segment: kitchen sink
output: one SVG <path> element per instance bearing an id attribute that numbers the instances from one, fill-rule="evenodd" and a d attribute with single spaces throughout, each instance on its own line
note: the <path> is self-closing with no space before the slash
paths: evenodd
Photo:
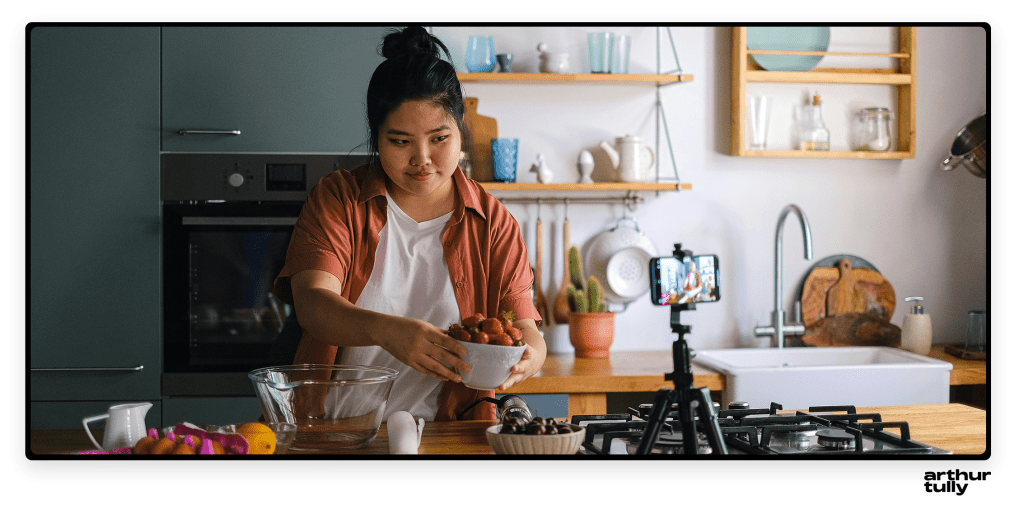
<path id="1" fill-rule="evenodd" d="M 767 407 L 772 401 L 781 404 L 784 409 L 803 409 L 813 406 L 841 405 L 866 406 L 880 406 L 949 403 L 949 378 L 952 367 L 950 363 L 890 347 L 798 347 L 780 349 L 776 348 L 696 350 L 693 363 L 723 374 L 726 378 L 723 393 L 723 409 L 730 402 L 745 401 L 753 408 Z"/>

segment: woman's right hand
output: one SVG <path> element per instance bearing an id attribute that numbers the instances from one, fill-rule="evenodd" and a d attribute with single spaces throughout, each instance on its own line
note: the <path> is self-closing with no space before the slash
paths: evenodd
<path id="1" fill-rule="evenodd" d="M 459 357 L 466 354 L 466 349 L 439 327 L 421 320 L 392 316 L 360 309 L 340 296 L 341 282 L 333 275 L 325 271 L 307 270 L 292 276 L 291 281 L 296 313 L 299 323 L 315 337 L 328 344 L 340 346 L 361 346 L 378 345 L 401 362 L 424 374 L 446 381 L 461 382 L 461 377 L 449 367 L 453 367 L 464 373 L 470 371 L 471 366 Z"/>
<path id="2" fill-rule="evenodd" d="M 466 348 L 440 328 L 422 320 L 390 316 L 382 316 L 377 341 L 382 348 L 403 363 L 424 374 L 446 381 L 461 382 L 461 377 L 449 367 L 454 367 L 464 373 L 470 371 L 472 367 L 459 357 L 466 354 Z"/>

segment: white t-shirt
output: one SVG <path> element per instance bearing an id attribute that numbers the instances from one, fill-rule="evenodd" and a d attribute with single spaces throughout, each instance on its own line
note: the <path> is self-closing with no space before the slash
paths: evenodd
<path id="1" fill-rule="evenodd" d="M 443 252 L 442 235 L 452 214 L 418 223 L 397 206 L 390 195 L 386 194 L 388 205 L 388 219 L 381 231 L 370 278 L 355 304 L 361 308 L 390 315 L 420 319 L 442 328 L 461 321 L 460 313 Z M 399 374 L 392 388 L 383 416 L 384 422 L 395 411 L 406 410 L 416 418 L 433 420 L 439 407 L 438 400 L 442 384 L 440 380 L 421 373 L 406 365 L 378 346 L 340 348 L 335 363 L 382 366 L 398 370 Z"/>

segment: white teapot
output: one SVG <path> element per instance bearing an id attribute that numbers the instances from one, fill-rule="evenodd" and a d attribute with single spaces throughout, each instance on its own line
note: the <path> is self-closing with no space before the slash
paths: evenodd
<path id="1" fill-rule="evenodd" d="M 627 135 L 615 139 L 617 148 L 612 148 L 606 141 L 602 141 L 598 144 L 607 154 L 611 160 L 613 166 L 618 172 L 618 180 L 622 182 L 649 182 L 653 177 L 652 173 L 656 160 L 655 151 L 645 143 L 642 137 Z"/>

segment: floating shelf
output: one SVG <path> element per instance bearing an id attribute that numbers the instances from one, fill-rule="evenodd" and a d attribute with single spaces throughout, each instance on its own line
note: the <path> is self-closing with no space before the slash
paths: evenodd
<path id="1" fill-rule="evenodd" d="M 693 81 L 693 75 L 673 74 L 601 74 L 597 73 L 579 74 L 544 73 L 502 73 L 457 73 L 459 80 L 464 83 L 479 82 L 503 82 L 526 83 L 530 82 L 543 83 L 581 83 L 590 82 L 632 84 L 652 83 L 657 84 L 666 84 Z"/>
<path id="2" fill-rule="evenodd" d="M 569 183 L 544 184 L 540 183 L 512 183 L 489 182 L 480 184 L 485 190 L 494 191 L 614 191 L 618 192 L 625 191 L 669 191 L 688 190 L 692 189 L 692 185 L 688 183 L 629 183 L 607 182 L 589 184 Z"/>
<path id="3" fill-rule="evenodd" d="M 733 154 L 738 156 L 755 157 L 796 158 L 843 159 L 906 159 L 914 157 L 912 153 L 900 151 L 884 152 L 856 151 L 805 151 L 793 150 L 771 151 L 762 151 L 740 150 L 737 154 Z"/>

